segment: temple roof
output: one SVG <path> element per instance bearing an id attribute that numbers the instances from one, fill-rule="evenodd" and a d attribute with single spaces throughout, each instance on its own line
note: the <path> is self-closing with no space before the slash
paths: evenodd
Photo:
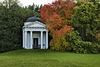
<path id="1" fill-rule="evenodd" d="M 35 17 L 30 17 L 25 21 L 27 22 L 31 22 L 40 21 L 40 18 L 33 16 Z"/>
<path id="2" fill-rule="evenodd" d="M 46 28 L 48 27 L 44 24 L 38 21 L 34 21 L 36 22 L 26 22 L 24 26 L 22 27 L 26 28 L 24 27 L 33 28 Z"/>

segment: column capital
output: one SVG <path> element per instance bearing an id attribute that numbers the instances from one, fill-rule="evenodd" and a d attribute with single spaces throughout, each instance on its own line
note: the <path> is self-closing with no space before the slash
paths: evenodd
<path id="1" fill-rule="evenodd" d="M 45 31 L 48 32 L 48 31 L 49 30 Z"/>
<path id="2" fill-rule="evenodd" d="M 32 32 L 34 31 L 29 31 Z"/>
<path id="3" fill-rule="evenodd" d="M 40 31 L 43 32 L 45 31 Z"/>

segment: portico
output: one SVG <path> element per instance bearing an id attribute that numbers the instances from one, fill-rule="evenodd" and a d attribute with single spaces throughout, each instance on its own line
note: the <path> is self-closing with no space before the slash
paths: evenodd
<path id="1" fill-rule="evenodd" d="M 25 22 L 23 28 L 23 48 L 28 49 L 48 49 L 48 33 L 47 26 L 44 24 L 38 21 L 34 21 L 36 22 Z"/>

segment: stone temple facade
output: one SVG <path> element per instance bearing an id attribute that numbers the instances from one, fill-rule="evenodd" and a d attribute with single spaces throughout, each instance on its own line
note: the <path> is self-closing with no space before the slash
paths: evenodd
<path id="1" fill-rule="evenodd" d="M 48 33 L 47 26 L 44 24 L 40 22 L 40 18 L 36 17 L 31 17 L 29 18 L 28 18 L 24 24 L 23 29 L 22 27 L 23 31 L 23 48 L 28 49 L 48 49 Z"/>

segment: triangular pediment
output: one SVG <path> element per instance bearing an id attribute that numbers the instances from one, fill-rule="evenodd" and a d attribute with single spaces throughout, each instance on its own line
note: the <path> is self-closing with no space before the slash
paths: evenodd
<path id="1" fill-rule="evenodd" d="M 40 22 L 36 21 L 37 22 L 31 22 L 31 23 L 24 26 L 25 27 L 42 27 L 46 28 L 46 25 Z"/>

